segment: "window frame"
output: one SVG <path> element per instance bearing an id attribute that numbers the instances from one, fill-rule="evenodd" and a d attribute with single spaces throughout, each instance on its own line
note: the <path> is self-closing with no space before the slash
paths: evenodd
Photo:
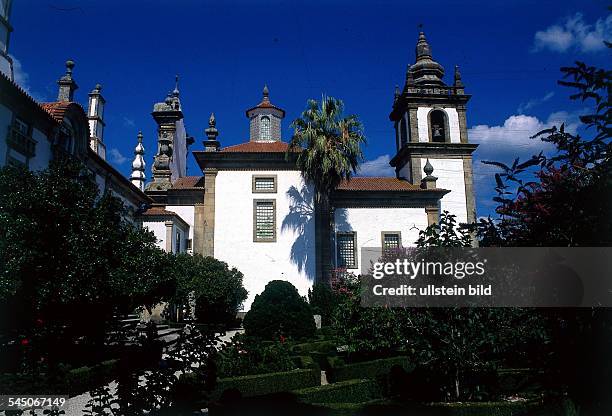
<path id="1" fill-rule="evenodd" d="M 272 134 L 271 117 L 268 115 L 262 115 L 260 118 L 259 128 L 260 134 L 260 140 L 265 141 L 272 141 Z M 267 136 L 264 135 L 264 119 L 267 120 Z"/>
<path id="2" fill-rule="evenodd" d="M 398 245 L 397 249 L 401 249 L 403 246 L 402 247 L 402 242 L 401 231 L 381 231 L 381 245 L 382 253 L 384 254 L 386 249 L 385 246 L 385 236 L 388 235 L 397 235 L 398 237 Z"/>
<path id="3" fill-rule="evenodd" d="M 253 242 L 277 242 L 277 220 L 276 199 L 253 199 Z M 263 238 L 257 236 L 257 207 L 258 203 L 272 203 L 273 218 L 272 222 L 273 238 Z"/>
<path id="4" fill-rule="evenodd" d="M 357 269 L 359 261 L 358 257 L 357 236 L 357 232 L 353 231 L 337 231 L 335 236 L 336 254 L 336 263 L 338 267 L 349 269 Z M 339 244 L 341 236 L 351 236 L 353 243 L 353 252 L 354 264 L 340 264 L 340 244 Z"/>
<path id="5" fill-rule="evenodd" d="M 253 175 L 252 178 L 252 193 L 277 193 L 277 175 Z M 257 189 L 256 187 L 256 183 L 258 179 L 273 179 L 273 188 L 271 189 Z"/>

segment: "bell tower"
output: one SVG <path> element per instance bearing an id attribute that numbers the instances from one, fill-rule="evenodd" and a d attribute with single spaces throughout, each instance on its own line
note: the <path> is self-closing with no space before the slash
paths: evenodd
<path id="1" fill-rule="evenodd" d="M 471 96 L 466 94 L 458 66 L 455 67 L 453 85 L 447 85 L 443 80 L 445 71 L 443 67 L 433 59 L 431 48 L 423 32 L 420 32 L 415 51 L 416 59 L 414 64 L 408 65 L 403 89 L 395 88 L 393 107 L 389 117 L 394 124 L 395 132 L 396 154 L 390 162 L 395 169 L 396 176 L 419 186 L 423 175 L 423 168 L 428 160 L 438 176 L 437 187 L 452 191 L 441 199 L 440 210 L 446 210 L 455 215 L 459 223 L 472 222 L 476 219 L 472 164 L 472 154 L 478 145 L 469 143 L 467 131 L 466 106 Z"/>

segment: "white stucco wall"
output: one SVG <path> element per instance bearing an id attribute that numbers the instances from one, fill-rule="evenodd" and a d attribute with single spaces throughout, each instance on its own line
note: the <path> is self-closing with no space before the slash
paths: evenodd
<path id="1" fill-rule="evenodd" d="M 417 119 L 419 142 L 428 142 L 429 140 L 428 113 L 435 108 L 433 107 L 419 107 L 417 110 Z M 452 143 L 459 143 L 460 141 L 459 122 L 457 110 L 454 108 L 443 108 L 448 118 L 450 134 L 450 139 Z"/>
<path id="2" fill-rule="evenodd" d="M 272 280 L 285 280 L 291 282 L 298 290 L 301 295 L 305 296 L 313 281 L 315 273 L 314 217 L 311 186 L 304 185 L 299 171 L 219 171 L 216 178 L 215 211 L 215 225 L 214 258 L 227 262 L 230 267 L 235 267 L 244 274 L 244 285 L 249 293 L 243 309 L 248 310 L 255 296 L 262 292 L 268 282 Z M 253 203 L 253 199 L 276 199 L 276 242 L 253 242 Z M 277 175 L 277 193 L 252 193 L 252 179 L 253 175 Z M 291 198 L 287 193 L 290 189 L 299 195 L 298 199 Z M 300 209 L 295 211 L 290 215 L 290 207 L 299 205 Z"/>
<path id="3" fill-rule="evenodd" d="M 361 247 L 382 247 L 381 232 L 386 231 L 400 231 L 402 247 L 414 246 L 418 238 L 419 231 L 427 227 L 427 216 L 424 208 L 337 208 L 334 215 L 335 227 L 335 232 L 341 232 L 352 231 L 356 232 L 357 244 L 358 269 L 350 269 L 357 274 L 361 265 Z M 337 253 L 334 249 L 334 259 Z"/>
<path id="4" fill-rule="evenodd" d="M 157 239 L 157 245 L 160 249 L 165 250 L 166 245 L 165 241 L 166 235 L 166 227 L 164 221 L 143 221 L 142 223 L 143 227 L 148 229 L 153 232 Z"/>
<path id="5" fill-rule="evenodd" d="M 441 203 L 441 211 L 446 210 L 455 215 L 458 222 L 463 223 L 467 222 L 467 212 L 465 192 L 465 184 L 462 159 L 434 159 L 430 158 L 429 160 L 434 169 L 432 176 L 437 177 L 436 187 L 452 191 L 442 198 Z M 425 166 L 427 159 L 421 157 L 421 166 Z"/>
<path id="6" fill-rule="evenodd" d="M 185 206 L 171 205 L 166 206 L 166 210 L 174 212 L 180 216 L 189 226 L 189 232 L 186 238 L 193 239 L 194 215 L 195 210 L 193 205 Z"/>
<path id="7" fill-rule="evenodd" d="M 51 143 L 45 134 L 39 130 L 33 127 L 32 132 L 32 138 L 37 141 L 35 152 L 35 156 L 29 160 L 29 170 L 39 170 L 46 169 L 52 157 Z"/>

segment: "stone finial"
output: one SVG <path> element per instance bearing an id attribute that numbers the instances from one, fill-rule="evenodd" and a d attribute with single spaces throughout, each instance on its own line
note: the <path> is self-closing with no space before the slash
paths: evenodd
<path id="1" fill-rule="evenodd" d="M 398 85 L 395 86 L 394 95 L 394 103 L 398 101 L 400 94 L 400 90 Z"/>
<path id="2" fill-rule="evenodd" d="M 421 188 L 424 189 L 435 189 L 436 187 L 436 182 L 438 178 L 433 176 L 432 175 L 434 169 L 429 160 L 428 158 L 423 169 L 426 175 L 421 181 Z"/>
<path id="3" fill-rule="evenodd" d="M 75 62 L 72 60 L 67 60 L 65 64 L 66 68 L 66 73 L 57 82 L 59 86 L 58 101 L 72 102 L 74 98 L 74 93 L 78 88 L 78 86 L 72 77 L 73 70 L 75 66 Z"/>
<path id="4" fill-rule="evenodd" d="M 143 135 L 141 131 L 139 131 L 137 137 L 137 144 L 134 150 L 134 159 L 132 163 L 132 172 L 130 177 L 130 181 L 137 187 L 142 191 L 144 191 L 145 180 L 146 178 L 145 171 L 146 163 L 144 159 L 144 155 L 145 151 L 144 147 L 142 143 L 143 139 Z"/>
<path id="5" fill-rule="evenodd" d="M 428 177 L 429 176 L 433 173 L 433 167 L 430 162 L 428 158 L 424 167 L 424 171 Z"/>
<path id="6" fill-rule="evenodd" d="M 454 86 L 457 87 L 462 87 L 464 86 L 462 82 L 461 75 L 459 68 L 459 65 L 455 65 L 454 78 Z"/>
<path id="7" fill-rule="evenodd" d="M 98 83 L 99 84 L 96 84 L 94 88 L 91 92 L 91 94 L 100 94 L 102 89 L 102 85 Z"/>
<path id="8" fill-rule="evenodd" d="M 263 101 L 269 101 L 269 90 L 267 85 L 264 85 L 263 92 Z"/>
<path id="9" fill-rule="evenodd" d="M 216 127 L 216 119 L 213 112 L 209 119 L 209 127 L 205 130 L 205 134 L 207 138 L 203 143 L 206 151 L 218 151 L 220 147 L 220 143 L 217 139 L 219 132 Z"/>
<path id="10" fill-rule="evenodd" d="M 423 59 L 427 58 L 431 58 L 432 55 L 430 46 L 427 41 L 423 31 L 420 31 L 418 41 L 416 47 L 416 57 L 417 61 Z"/>
<path id="11" fill-rule="evenodd" d="M 174 97 L 178 97 L 179 95 L 179 74 L 175 75 L 175 87 L 172 93 L 173 98 Z"/>

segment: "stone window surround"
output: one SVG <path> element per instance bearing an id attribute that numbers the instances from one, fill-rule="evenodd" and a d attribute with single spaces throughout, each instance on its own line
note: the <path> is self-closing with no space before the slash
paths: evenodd
<path id="1" fill-rule="evenodd" d="M 449 117 L 445 109 L 441 107 L 434 107 L 429 111 L 427 115 L 428 135 L 428 142 L 433 143 L 451 143 L 450 132 L 450 128 Z M 433 140 L 431 118 L 432 113 L 436 111 L 440 111 L 443 115 L 445 126 L 444 125 L 445 133 L 444 142 L 434 142 Z"/>
<path id="2" fill-rule="evenodd" d="M 277 189 L 278 183 L 276 174 L 265 175 L 254 174 L 256 175 L 252 175 L 252 193 L 277 193 Z M 273 179 L 273 185 L 274 183 L 273 189 L 256 189 L 256 181 L 259 179 Z"/>
<path id="3" fill-rule="evenodd" d="M 385 245 L 385 236 L 388 235 L 397 235 L 398 237 L 398 248 L 402 248 L 402 244 L 401 231 L 381 231 L 381 247 L 384 253 Z"/>
<path id="4" fill-rule="evenodd" d="M 358 260 L 357 235 L 357 231 L 337 231 L 335 236 L 336 248 L 336 261 L 339 267 L 344 267 L 348 269 L 357 269 L 359 261 Z M 339 262 L 340 258 L 339 253 L 340 248 L 339 243 L 339 236 L 351 236 L 353 243 L 353 258 L 354 260 L 353 264 L 340 265 Z"/>
<path id="5" fill-rule="evenodd" d="M 277 223 L 276 216 L 277 212 L 276 207 L 276 199 L 253 199 L 253 242 L 261 243 L 276 242 L 277 240 Z M 262 202 L 272 203 L 273 217 L 273 238 L 267 239 L 261 238 L 257 236 L 257 204 Z"/>

